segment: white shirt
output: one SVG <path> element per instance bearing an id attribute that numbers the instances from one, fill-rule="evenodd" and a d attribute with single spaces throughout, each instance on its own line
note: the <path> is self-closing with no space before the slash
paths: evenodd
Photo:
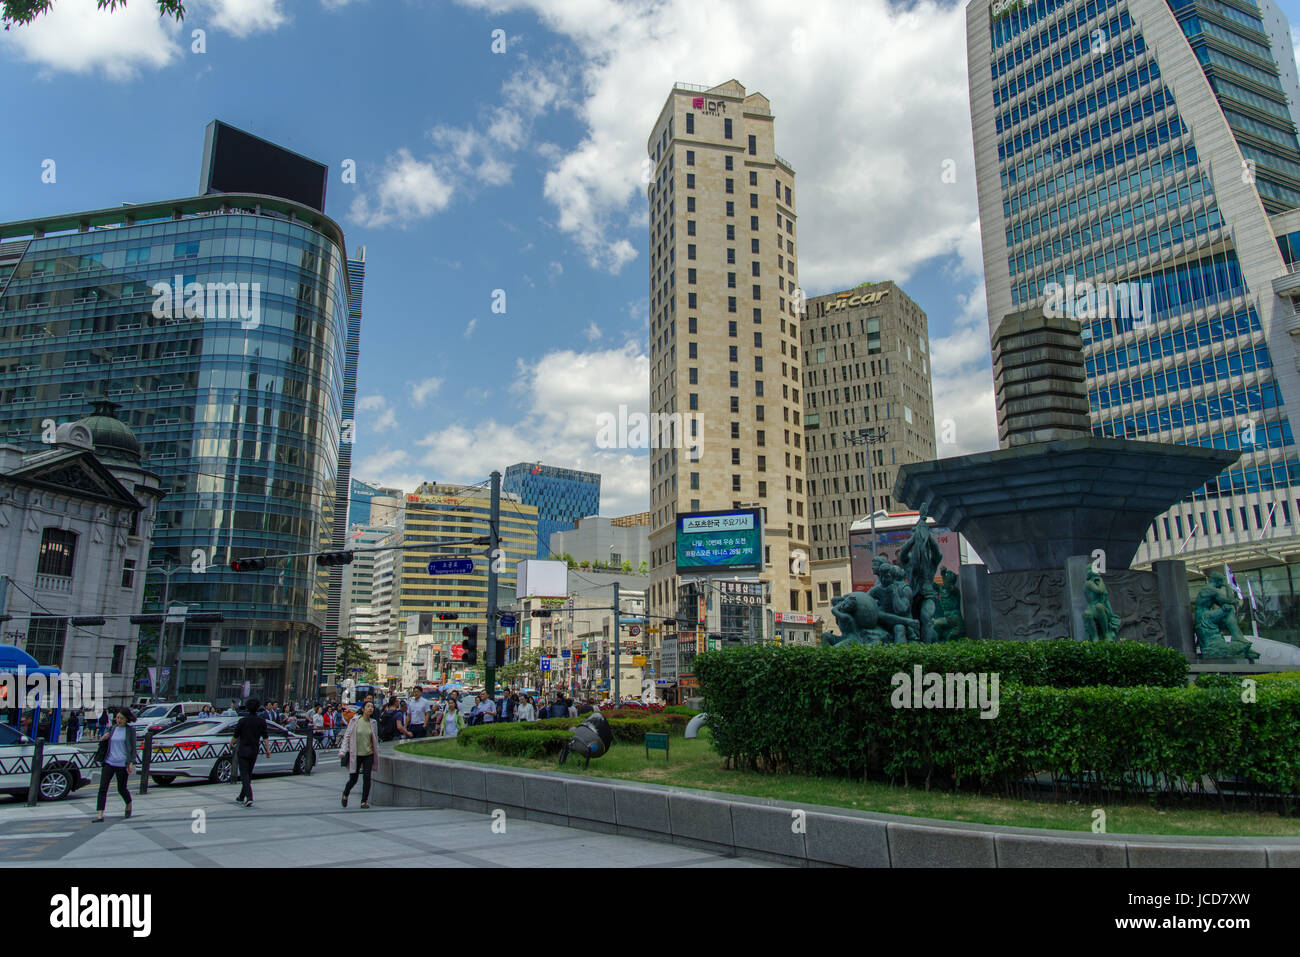
<path id="1" fill-rule="evenodd" d="M 428 699 L 420 697 L 408 700 L 408 724 L 426 724 L 428 712 L 432 706 L 432 702 Z"/>

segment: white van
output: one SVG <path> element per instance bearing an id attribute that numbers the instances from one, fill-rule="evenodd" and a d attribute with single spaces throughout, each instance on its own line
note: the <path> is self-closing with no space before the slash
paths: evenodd
<path id="1" fill-rule="evenodd" d="M 203 708 L 211 706 L 208 702 L 187 702 L 159 703 L 148 706 L 138 713 L 132 725 L 136 730 L 138 738 L 142 738 L 145 733 L 151 729 L 164 729 L 182 721 L 188 720 L 201 712 Z"/>

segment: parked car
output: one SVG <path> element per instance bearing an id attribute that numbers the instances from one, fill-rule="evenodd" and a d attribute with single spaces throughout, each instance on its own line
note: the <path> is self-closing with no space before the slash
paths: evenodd
<path id="1" fill-rule="evenodd" d="M 169 785 L 179 777 L 207 780 L 212 783 L 228 783 L 237 772 L 233 756 L 228 748 L 238 717 L 216 717 L 199 720 L 186 721 L 155 735 L 153 742 L 154 754 L 151 760 L 150 776 L 155 785 Z M 277 723 L 267 722 L 271 755 L 260 752 L 254 770 L 257 775 L 271 773 L 304 772 L 303 759 L 304 735 L 292 733 Z"/>
<path id="2" fill-rule="evenodd" d="M 74 791 L 92 782 L 94 772 L 90 769 L 78 767 L 78 758 L 83 764 L 86 760 L 86 752 L 72 746 L 47 743 L 43 753 L 43 769 L 38 788 L 39 799 L 50 801 L 62 800 Z M 30 764 L 35 748 L 35 741 L 6 724 L 0 724 L 0 793 L 23 797 L 27 795 L 30 782 Z"/>
<path id="3" fill-rule="evenodd" d="M 184 720 L 191 719 L 200 713 L 209 702 L 187 702 L 159 703 L 153 704 L 136 714 L 136 719 L 132 724 L 140 739 L 148 731 L 160 732 Z"/>

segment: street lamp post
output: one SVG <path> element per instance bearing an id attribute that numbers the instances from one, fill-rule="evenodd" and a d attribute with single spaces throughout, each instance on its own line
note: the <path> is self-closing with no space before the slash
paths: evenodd
<path id="1" fill-rule="evenodd" d="M 164 593 L 162 601 L 163 622 L 159 627 L 158 647 L 155 662 L 155 679 L 153 687 L 154 695 L 152 700 L 159 701 L 162 684 L 162 666 L 167 625 L 168 601 L 171 575 L 185 570 L 185 566 L 175 564 L 170 561 L 165 565 L 155 565 L 147 567 L 146 572 L 157 571 L 165 577 Z"/>
<path id="2" fill-rule="evenodd" d="M 855 433 L 851 432 L 842 433 L 846 443 L 856 445 L 865 445 L 867 452 L 867 471 L 870 525 L 871 531 L 871 550 L 873 561 L 876 555 L 877 547 L 874 501 L 873 466 L 871 451 L 871 446 L 885 441 L 888 436 L 888 429 L 862 428 Z"/>

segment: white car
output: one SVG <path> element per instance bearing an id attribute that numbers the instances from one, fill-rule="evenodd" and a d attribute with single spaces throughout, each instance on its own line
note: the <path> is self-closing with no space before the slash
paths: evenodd
<path id="1" fill-rule="evenodd" d="M 132 724 L 136 731 L 137 739 L 142 740 L 146 732 L 153 729 L 156 733 L 182 721 L 193 719 L 210 704 L 206 702 L 153 703 L 139 712 Z"/>
<path id="2" fill-rule="evenodd" d="M 150 772 L 152 782 L 164 786 L 170 784 L 178 778 L 204 779 L 213 783 L 228 783 L 238 772 L 229 744 L 239 717 L 218 717 L 187 721 L 154 735 Z M 268 721 L 270 756 L 260 749 L 254 769 L 255 775 L 304 771 L 303 748 L 306 736 L 289 732 L 278 724 Z"/>
<path id="3" fill-rule="evenodd" d="M 92 782 L 95 769 L 89 766 L 94 753 L 66 745 L 47 743 L 43 753 L 43 771 L 38 788 L 40 800 L 60 801 L 74 791 Z M 30 782 L 31 764 L 35 749 L 35 741 L 6 724 L 0 724 L 0 793 L 23 797 L 27 795 Z"/>

